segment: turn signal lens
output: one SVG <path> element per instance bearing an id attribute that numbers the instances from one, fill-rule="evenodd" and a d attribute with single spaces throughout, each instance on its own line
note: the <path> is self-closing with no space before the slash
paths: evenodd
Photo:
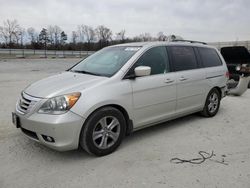
<path id="1" fill-rule="evenodd" d="M 79 93 L 72 93 L 74 94 L 65 95 L 66 99 L 68 103 L 68 107 L 69 109 L 74 106 L 74 105 L 77 101 L 79 98 L 81 94 Z"/>

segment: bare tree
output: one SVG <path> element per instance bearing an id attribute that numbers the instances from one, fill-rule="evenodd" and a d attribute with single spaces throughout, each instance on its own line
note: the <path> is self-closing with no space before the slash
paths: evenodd
<path id="1" fill-rule="evenodd" d="M 1 38 L 3 38 L 6 44 L 8 44 L 10 48 L 16 41 L 16 36 L 18 32 L 20 29 L 20 27 L 17 21 L 18 20 L 11 20 L 7 19 L 7 20 L 3 22 L 3 26 L 1 27 L 0 28 L 0 34 Z"/>
<path id="2" fill-rule="evenodd" d="M 96 29 L 96 33 L 99 39 L 99 40 L 107 42 L 106 41 L 113 39 L 111 38 L 112 36 L 112 31 L 108 28 L 102 25 L 98 26 Z"/>
<path id="3" fill-rule="evenodd" d="M 62 31 L 62 30 L 59 26 L 55 25 L 54 28 L 55 42 L 55 44 L 57 47 L 60 42 L 60 35 Z"/>
<path id="4" fill-rule="evenodd" d="M 108 45 L 108 41 L 111 40 L 112 40 L 112 31 L 108 28 L 102 25 L 98 26 L 95 30 L 97 35 L 99 39 L 100 48 L 101 48 Z"/>
<path id="5" fill-rule="evenodd" d="M 83 40 L 85 39 L 87 41 L 88 45 L 88 50 L 89 50 L 91 42 L 93 42 L 95 37 L 95 33 L 94 29 L 90 26 L 86 25 L 82 25 L 78 26 L 78 27 L 80 34 L 81 35 Z"/>
<path id="6" fill-rule="evenodd" d="M 26 34 L 25 28 L 20 28 L 19 35 L 21 45 L 23 48 L 24 43 L 24 39 Z"/>
<path id="7" fill-rule="evenodd" d="M 122 42 L 126 41 L 125 40 L 125 34 L 126 32 L 124 28 L 123 30 L 122 30 L 116 34 L 116 36 L 117 34 L 116 39 L 121 41 Z"/>
<path id="8" fill-rule="evenodd" d="M 36 35 L 38 35 L 33 27 L 31 27 L 27 29 L 28 38 L 29 38 L 31 46 L 34 50 L 34 56 L 35 54 L 35 50 L 36 44 L 38 41 L 38 36 Z"/>
<path id="9" fill-rule="evenodd" d="M 47 29 L 48 35 L 49 41 L 50 39 L 50 44 L 53 45 L 55 44 L 55 39 L 54 35 L 55 31 L 54 26 L 49 25 Z"/>
<path id="10" fill-rule="evenodd" d="M 72 42 L 74 45 L 78 42 L 77 41 L 78 36 L 76 31 L 72 31 L 72 36 L 71 34 Z"/>
<path id="11" fill-rule="evenodd" d="M 82 27 L 82 25 L 78 25 L 77 30 L 77 31 L 79 42 L 82 42 L 83 44 L 84 40 L 84 35 Z"/>
<path id="12" fill-rule="evenodd" d="M 14 33 L 15 39 L 13 40 L 15 40 L 17 45 L 19 45 L 19 41 L 22 48 L 23 47 L 24 41 L 24 39 L 26 32 L 24 28 L 19 27 L 18 31 Z"/>
<path id="13" fill-rule="evenodd" d="M 151 33 L 142 33 L 144 34 L 140 34 L 139 37 L 140 37 L 142 41 L 152 41 L 153 38 L 152 37 L 150 34 Z"/>
<path id="14" fill-rule="evenodd" d="M 82 25 L 78 25 L 77 30 L 78 37 L 80 44 L 80 57 L 81 55 L 82 49 L 84 41 L 84 34 L 82 29 Z"/>
<path id="15" fill-rule="evenodd" d="M 159 32 L 157 35 L 158 42 L 159 41 L 166 41 L 167 37 L 163 32 Z"/>
<path id="16" fill-rule="evenodd" d="M 48 35 L 49 39 L 51 45 L 53 45 L 57 48 L 60 43 L 60 35 L 62 31 L 62 29 L 58 26 L 56 25 L 52 26 L 50 25 L 47 30 L 48 31 Z"/>
<path id="17" fill-rule="evenodd" d="M 8 44 L 9 42 L 9 37 L 7 36 L 9 36 L 7 31 L 4 27 L 0 26 L 0 37 L 3 39 L 5 44 Z"/>
<path id="18" fill-rule="evenodd" d="M 31 27 L 27 29 L 27 33 L 30 41 L 32 45 L 33 44 L 36 42 L 36 38 L 37 38 L 35 29 L 32 27 Z"/>
<path id="19" fill-rule="evenodd" d="M 82 30 L 85 38 L 88 43 L 92 42 L 94 40 L 95 34 L 94 30 L 91 26 L 83 25 L 82 26 Z"/>
<path id="20" fill-rule="evenodd" d="M 134 36 L 136 37 L 133 37 L 132 41 L 137 42 L 141 42 L 142 40 L 143 39 L 139 36 Z"/>

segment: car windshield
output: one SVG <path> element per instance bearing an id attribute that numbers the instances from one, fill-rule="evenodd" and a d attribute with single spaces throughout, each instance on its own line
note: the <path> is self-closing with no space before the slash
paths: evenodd
<path id="1" fill-rule="evenodd" d="M 82 61 L 71 69 L 69 70 L 71 71 L 85 74 L 89 74 L 93 75 L 110 77 L 116 73 L 140 48 L 141 47 L 121 46 L 115 46 L 117 47 L 113 47 L 105 48 L 95 53 Z"/>

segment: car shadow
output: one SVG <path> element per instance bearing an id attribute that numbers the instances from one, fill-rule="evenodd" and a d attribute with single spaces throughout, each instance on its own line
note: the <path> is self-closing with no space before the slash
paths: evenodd
<path id="1" fill-rule="evenodd" d="M 200 115 L 196 114 L 192 114 L 190 115 L 189 115 L 172 120 L 161 123 L 151 126 L 144 128 L 134 132 L 130 135 L 125 138 L 123 143 L 123 147 L 126 147 L 132 144 L 140 137 L 140 139 L 146 139 L 150 136 L 160 134 L 163 132 L 167 132 L 177 128 L 189 125 L 189 122 L 194 122 L 203 118 Z"/>
<path id="2" fill-rule="evenodd" d="M 194 122 L 197 120 L 201 120 L 199 119 L 203 118 L 198 115 L 194 114 L 186 116 L 180 118 L 162 123 L 142 129 L 134 132 L 130 135 L 125 137 L 123 142 L 121 146 L 120 147 L 124 149 L 125 148 L 130 146 L 131 145 L 136 144 L 136 140 L 141 139 L 148 139 L 148 137 L 163 133 L 161 132 L 165 132 L 170 131 L 179 127 L 184 126 L 189 124 L 190 126 L 189 122 Z M 86 152 L 79 148 L 79 149 L 75 150 L 62 152 L 58 151 L 56 151 L 40 144 L 30 140 L 27 138 L 25 138 L 28 143 L 27 147 L 26 147 L 22 149 L 33 150 L 29 152 L 37 152 L 37 154 L 40 158 L 43 155 L 48 158 L 52 158 L 56 160 L 78 160 L 82 160 L 86 159 L 89 160 L 95 158 L 94 156 L 90 155 Z M 115 153 L 120 151 L 119 150 L 115 152 Z"/>
<path id="3" fill-rule="evenodd" d="M 22 152 L 27 153 L 32 153 L 32 157 L 36 158 L 37 157 L 41 159 L 47 158 L 49 161 L 56 161 L 71 162 L 75 161 L 94 160 L 96 159 L 96 157 L 92 155 L 90 155 L 86 152 L 81 149 L 80 148 L 76 150 L 60 152 L 61 151 L 56 151 L 34 141 L 32 141 L 24 136 L 25 135 L 20 135 L 19 139 L 21 139 L 19 143 L 20 145 L 21 143 Z M 202 119 L 199 115 L 194 114 L 190 115 L 173 120 L 162 123 L 142 129 L 134 132 L 130 135 L 125 137 L 122 144 L 118 150 L 110 155 L 113 155 L 118 154 L 119 156 L 119 149 L 122 153 L 122 150 L 134 144 L 136 144 L 136 140 L 140 139 L 148 139 L 148 137 L 153 136 L 157 136 L 157 134 L 162 134 L 162 132 L 165 132 L 170 131 L 179 127 L 187 125 L 190 125 L 189 122 L 196 122 L 194 121 Z M 19 147 L 21 146 L 16 146 Z M 108 156 L 103 156 L 106 157 Z"/>

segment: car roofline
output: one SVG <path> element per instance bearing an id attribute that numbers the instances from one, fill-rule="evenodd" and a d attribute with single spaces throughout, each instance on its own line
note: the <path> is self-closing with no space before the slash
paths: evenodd
<path id="1" fill-rule="evenodd" d="M 186 46 L 199 47 L 216 48 L 210 45 L 199 43 L 191 43 L 187 41 L 188 42 L 184 41 L 171 42 L 165 41 L 149 41 L 147 42 L 138 42 L 126 43 L 109 46 L 112 47 L 120 46 L 123 47 L 121 46 L 127 47 L 125 46 L 132 47 L 148 47 L 160 45 L 173 46 L 173 45 L 182 46 Z"/>

